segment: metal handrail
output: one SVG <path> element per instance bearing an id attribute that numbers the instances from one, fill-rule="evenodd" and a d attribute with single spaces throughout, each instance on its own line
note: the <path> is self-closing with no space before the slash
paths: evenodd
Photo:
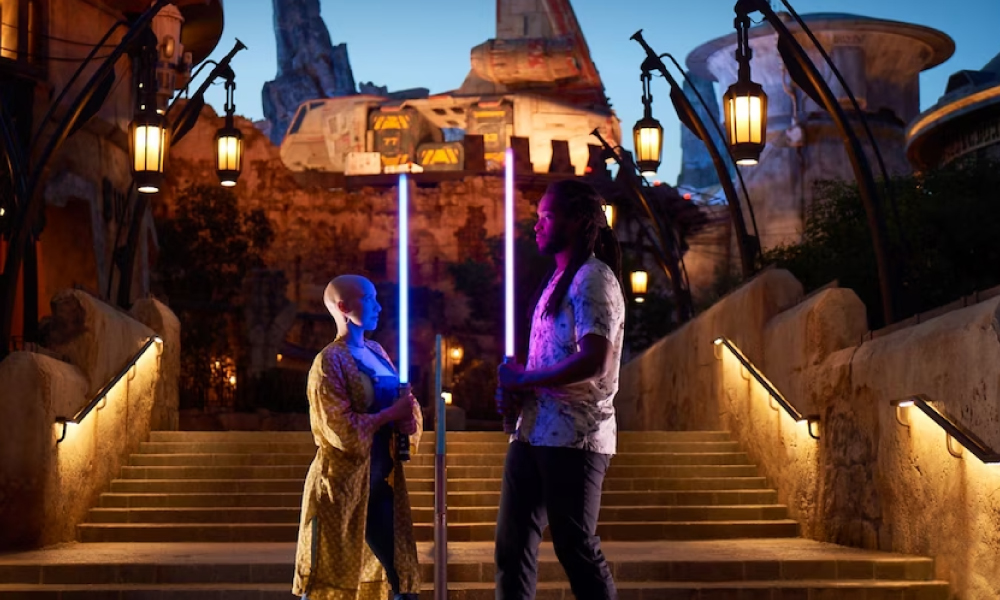
<path id="1" fill-rule="evenodd" d="M 957 441 L 981 461 L 987 464 L 1000 464 L 1000 454 L 994 450 L 973 433 L 934 407 L 930 398 L 925 395 L 918 394 L 899 400 L 894 400 L 889 403 L 896 408 L 898 413 L 898 409 L 914 406 L 918 408 L 944 430 L 950 439 Z M 897 413 L 897 419 L 902 424 L 909 427 L 909 423 L 905 423 L 899 419 Z"/>
<path id="2" fill-rule="evenodd" d="M 56 417 L 55 422 L 62 425 L 62 434 L 56 443 L 60 443 L 66 438 L 68 424 L 79 424 L 106 396 L 115 386 L 135 365 L 153 343 L 162 344 L 163 340 L 160 336 L 154 335 L 149 337 L 140 349 L 130 358 L 122 369 L 102 387 L 82 409 L 72 418 Z"/>
<path id="3" fill-rule="evenodd" d="M 444 359 L 442 337 L 439 333 L 435 341 L 436 354 L 435 363 L 435 488 L 434 503 L 435 509 L 434 532 L 434 600 L 447 600 L 447 495 L 446 472 L 446 405 L 443 393 L 442 380 L 442 368 Z"/>
<path id="4" fill-rule="evenodd" d="M 800 423 L 805 422 L 810 436 L 818 440 L 819 436 L 813 432 L 813 424 L 820 422 L 820 416 L 815 414 L 809 415 L 803 415 L 792 405 L 788 401 L 751 361 L 745 356 L 739 348 L 726 337 L 719 337 L 714 340 L 714 346 L 724 346 L 729 350 L 770 395 L 795 421 Z"/>

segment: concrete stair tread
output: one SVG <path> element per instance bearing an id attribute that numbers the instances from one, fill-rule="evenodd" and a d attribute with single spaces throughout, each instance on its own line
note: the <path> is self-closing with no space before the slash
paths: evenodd
<path id="1" fill-rule="evenodd" d="M 174 506 L 190 508 L 265 507 L 301 507 L 301 492 L 284 491 L 280 492 L 240 492 L 236 493 L 208 492 L 113 492 L 102 494 L 98 508 L 168 508 Z M 605 491 L 601 501 L 604 507 L 660 506 L 667 507 L 723 506 L 777 506 L 777 493 L 773 490 L 746 490 L 690 491 Z M 499 492 L 476 492 L 450 491 L 447 497 L 449 509 L 496 506 L 499 502 Z M 414 491 L 409 494 L 414 508 L 433 507 L 434 492 Z"/>
<path id="2" fill-rule="evenodd" d="M 707 523 L 720 526 L 763 523 L 786 524 L 797 524 L 797 521 L 789 519 L 764 519 L 762 520 L 734 520 L 712 521 L 665 521 L 661 520 L 627 521 L 600 521 L 599 526 L 633 525 L 640 524 L 650 525 L 659 524 L 666 524 L 679 526 L 686 525 L 703 525 Z M 169 527 L 173 526 L 184 527 L 195 525 L 204 525 L 212 527 L 237 527 L 241 528 L 257 526 L 284 526 L 293 525 L 297 527 L 299 523 L 265 523 L 243 522 L 221 523 L 217 522 L 197 523 L 180 522 L 172 523 L 104 523 L 84 522 L 77 527 L 93 527 L 130 526 Z M 460 522 L 449 522 L 448 527 L 469 526 L 495 526 L 495 521 Z M 414 526 L 428 526 L 432 523 L 415 523 Z M 265 507 L 253 510 L 267 511 L 270 507 Z M 285 511 L 290 509 L 282 508 L 277 508 L 276 511 Z"/>
<path id="3" fill-rule="evenodd" d="M 258 564 L 289 563 L 294 557 L 296 546 L 295 542 L 253 542 L 233 547 L 204 542 L 176 543 L 90 543 L 73 542 L 34 550 L 0 555 L 0 567 L 34 565 L 171 564 Z M 758 561 L 874 561 L 890 563 L 909 562 L 933 562 L 927 557 L 848 547 L 801 538 L 779 539 L 744 539 L 717 541 L 652 541 L 642 542 L 612 541 L 602 542 L 602 549 L 611 561 L 630 560 L 704 562 Z M 493 541 L 477 542 L 454 542 L 449 544 L 449 564 L 493 563 Z M 434 550 L 433 542 L 417 542 L 418 556 L 422 564 L 431 562 Z M 551 541 L 540 545 L 539 558 L 541 562 L 557 561 Z"/>
<path id="4" fill-rule="evenodd" d="M 87 523 L 114 523 L 123 524 L 160 523 L 192 524 L 199 523 L 299 523 L 300 505 L 290 504 L 285 506 L 240 506 L 210 507 L 198 506 L 136 507 L 99 507 L 90 510 Z M 766 521 L 787 517 L 787 507 L 775 504 L 769 505 L 660 506 L 655 505 L 603 506 L 601 516 L 603 522 L 701 522 L 718 522 L 731 520 Z M 451 506 L 449 510 L 449 522 L 453 525 L 460 525 L 470 521 L 495 521 L 498 510 L 496 506 L 473 506 L 459 507 Z M 433 523 L 433 508 L 428 506 L 414 506 L 413 513 L 415 524 Z"/>
<path id="5" fill-rule="evenodd" d="M 262 440 L 268 441 L 313 440 L 313 434 L 308 431 L 151 431 L 150 442 L 171 441 L 210 441 L 218 438 L 224 441 Z M 655 441 L 678 439 L 700 439 L 724 441 L 732 441 L 728 431 L 716 430 L 704 431 L 618 431 L 618 440 Z M 502 432 L 449 431 L 447 435 L 450 441 L 461 442 L 490 441 L 494 442 L 507 440 L 508 436 Z M 434 432 L 424 431 L 423 436 L 432 436 Z"/>
<path id="6" fill-rule="evenodd" d="M 784 580 L 716 582 L 687 581 L 623 582 L 615 582 L 616 587 L 620 589 L 748 589 L 767 589 L 771 588 L 844 589 L 858 588 L 865 589 L 904 589 L 914 587 L 924 587 L 947 586 L 948 582 L 942 580 L 922 581 L 841 580 L 817 579 L 819 580 Z M 449 590 L 474 589 L 494 589 L 494 582 L 449 582 Z M 567 582 L 538 582 L 538 589 L 568 589 Z M 425 584 L 424 589 L 433 589 L 432 584 Z"/>
<path id="7" fill-rule="evenodd" d="M 783 580 L 716 582 L 706 582 L 694 581 L 616 582 L 616 587 L 623 589 L 752 589 L 785 588 L 819 588 L 848 589 L 853 588 L 872 589 L 903 589 L 913 587 L 947 586 L 948 582 L 941 580 L 919 581 L 847 580 L 819 579 L 815 580 Z M 161 590 L 167 584 L 170 589 L 263 590 L 282 589 L 290 592 L 291 582 L 283 583 L 172 583 L 168 584 L 158 583 L 135 584 L 131 583 L 81 584 L 0 584 L 0 592 L 38 589 L 52 591 L 88 591 L 97 588 L 104 590 Z M 474 589 L 494 589 L 494 582 L 449 582 L 449 590 Z M 568 588 L 567 582 L 538 582 L 538 589 L 559 589 Z M 424 583 L 422 590 L 433 590 L 433 583 Z"/>
<path id="8" fill-rule="evenodd" d="M 165 453 L 143 452 L 131 455 L 129 466 L 242 466 L 247 463 L 259 466 L 276 466 L 310 464 L 317 454 L 314 449 L 310 452 L 234 452 L 187 452 Z M 611 465 L 626 466 L 677 466 L 696 465 L 745 466 L 749 464 L 749 457 L 745 452 L 732 451 L 728 452 L 621 452 L 614 457 Z M 447 456 L 449 466 L 502 466 L 506 456 L 506 450 L 494 452 L 457 453 L 449 452 Z M 414 466 L 433 466 L 436 455 L 428 453 L 417 453 L 410 464 Z"/>
<path id="9" fill-rule="evenodd" d="M 210 479 L 221 480 L 244 479 L 305 479 L 309 463 L 297 465 L 248 465 L 168 466 L 123 466 L 121 472 L 121 479 Z M 752 465 L 613 465 L 608 470 L 605 480 L 647 478 L 677 478 L 681 479 L 701 476 L 728 477 L 752 477 L 757 475 L 757 468 Z M 476 466 L 449 466 L 448 480 L 475 479 L 498 479 L 502 476 L 503 466 L 499 464 Z M 408 465 L 405 470 L 415 479 L 433 479 L 433 465 Z"/>

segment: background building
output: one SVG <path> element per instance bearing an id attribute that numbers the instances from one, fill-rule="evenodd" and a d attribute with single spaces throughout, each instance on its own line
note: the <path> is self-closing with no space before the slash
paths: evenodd
<path id="1" fill-rule="evenodd" d="M 757 166 L 742 169 L 756 217 L 763 249 L 799 241 L 817 180 L 855 180 L 844 145 L 831 117 L 790 80 L 777 49 L 777 35 L 767 23 L 750 29 L 753 79 L 762 85 L 768 96 L 768 124 L 767 145 Z M 866 116 L 890 174 L 910 172 L 905 152 L 905 127 L 919 112 L 919 72 L 944 62 L 955 51 L 952 39 L 938 30 L 906 23 L 846 14 L 822 14 L 802 16 L 843 75 Z M 688 55 L 687 64 L 696 77 L 717 82 L 720 90 L 726 89 L 737 80 L 736 35 L 732 34 L 707 42 Z M 798 25 L 788 17 L 786 25 L 797 37 L 851 118 L 852 107 L 848 95 Z M 689 152 L 704 154 L 704 148 L 694 144 L 685 148 L 685 165 L 704 164 L 704 160 L 686 157 Z M 871 156 L 877 178 L 878 165 Z"/>
<path id="2" fill-rule="evenodd" d="M 136 198 L 131 176 L 128 126 L 135 112 L 134 62 L 126 55 L 117 62 L 113 77 L 101 85 L 93 102 L 84 108 L 85 119 L 48 162 L 37 189 L 45 201 L 43 224 L 31 249 L 37 256 L 17 277 L 19 284 L 37 285 L 37 316 L 44 317 L 49 311 L 49 299 L 60 289 L 80 287 L 99 297 L 109 298 L 117 280 L 116 263 Z M 128 27 L 120 27 L 95 54 L 93 61 L 85 62 L 89 52 L 116 22 L 126 20 L 149 8 L 148 0 L 1 0 L 3 26 L 0 30 L 0 97 L 4 104 L 4 115 L 16 137 L 15 143 L 32 164 L 83 86 L 122 37 Z M 222 0 L 179 0 L 161 10 L 151 26 L 159 39 L 157 72 L 163 103 L 187 82 L 191 68 L 211 54 L 223 30 Z M 148 294 L 150 265 L 158 247 L 151 215 L 138 215 L 142 225 L 131 298 Z M 0 230 L 5 235 L 0 243 L 0 262 L 4 259 L 15 209 L 9 170 L 0 168 Z M 34 310 L 25 311 L 23 304 L 15 307 L 14 327 L 15 345 L 24 328 L 25 314 L 30 319 Z M 72 80 L 80 65 L 85 65 L 79 78 Z M 61 104 L 48 111 L 57 97 Z M 70 85 L 69 94 L 59 95 Z"/>
<path id="3" fill-rule="evenodd" d="M 980 70 L 963 70 L 951 75 L 944 93 L 936 104 L 922 113 L 912 122 L 907 130 L 907 156 L 916 169 L 923 170 L 943 165 L 959 158 L 982 155 L 1000 159 L 1000 53 Z"/>

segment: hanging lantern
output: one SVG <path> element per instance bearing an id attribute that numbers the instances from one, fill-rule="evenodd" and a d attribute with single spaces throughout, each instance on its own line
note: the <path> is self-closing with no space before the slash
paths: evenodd
<path id="1" fill-rule="evenodd" d="M 242 156 L 243 142 L 240 130 L 232 126 L 229 118 L 227 116 L 227 125 L 219 130 L 215 136 L 217 155 L 217 172 L 222 186 L 227 187 L 235 186 L 242 170 Z"/>
<path id="2" fill-rule="evenodd" d="M 729 138 L 729 142 L 734 158 L 739 165 L 756 165 L 766 144 L 767 97 L 760 85 L 747 79 L 739 81 L 731 86 L 724 97 L 724 104 L 726 128 Z"/>
<path id="3" fill-rule="evenodd" d="M 164 115 L 159 114 L 150 106 L 135 117 L 130 125 L 130 149 L 132 157 L 132 173 L 139 193 L 157 193 L 162 185 L 164 169 L 169 141 L 169 132 Z"/>
<path id="4" fill-rule="evenodd" d="M 644 116 L 635 125 L 633 130 L 636 165 L 644 177 L 654 177 L 661 162 L 663 133 L 663 129 L 660 123 L 652 117 L 652 96 L 650 92 L 651 74 L 645 69 L 640 77 L 643 84 L 643 93 L 642 100 L 644 107 Z"/>
<path id="5" fill-rule="evenodd" d="M 615 221 L 615 209 L 614 205 L 609 203 L 602 206 L 605 215 L 608 226 L 613 229 Z"/>
<path id="6" fill-rule="evenodd" d="M 660 157 L 663 151 L 663 127 L 660 122 L 653 118 L 647 106 L 646 116 L 639 120 L 632 129 L 632 133 L 635 139 L 635 163 L 644 177 L 652 177 L 656 176 L 656 170 L 660 168 Z"/>
<path id="7" fill-rule="evenodd" d="M 226 82 L 226 103 L 225 107 L 226 115 L 225 126 L 218 130 L 215 138 L 217 165 L 217 172 L 221 185 L 225 187 L 231 187 L 235 186 L 242 170 L 243 154 L 243 145 L 242 134 L 239 129 L 234 126 L 234 115 L 235 107 L 233 101 L 233 92 L 235 88 L 235 81 L 230 77 Z"/>
<path id="8" fill-rule="evenodd" d="M 454 362 L 459 363 L 461 362 L 464 356 L 464 350 L 462 346 L 457 345 L 450 348 L 450 357 Z"/>
<path id="9" fill-rule="evenodd" d="M 736 55 L 739 65 L 737 82 L 730 86 L 723 100 L 723 106 L 726 128 L 733 157 L 738 165 L 756 165 L 766 144 L 767 108 L 767 96 L 760 85 L 751 80 L 750 61 L 752 54 L 748 40 L 749 19 L 742 21 L 738 19 L 737 24 L 738 45 Z"/>
<path id="10" fill-rule="evenodd" d="M 141 193 L 158 193 L 162 185 L 164 169 L 170 141 L 170 131 L 165 116 L 157 111 L 156 101 L 157 83 L 155 70 L 157 55 L 155 34 L 149 33 L 137 55 L 138 65 L 136 80 L 136 114 L 129 126 L 129 137 L 132 173 L 137 189 Z"/>
<path id="11" fill-rule="evenodd" d="M 636 156 L 636 164 L 644 177 L 654 177 L 661 162 L 662 142 L 663 129 L 659 122 L 648 115 L 636 123 L 633 130 Z"/>
<path id="12" fill-rule="evenodd" d="M 643 270 L 637 270 L 632 272 L 630 277 L 632 290 L 636 303 L 642 303 L 647 292 L 648 282 L 648 273 Z"/>

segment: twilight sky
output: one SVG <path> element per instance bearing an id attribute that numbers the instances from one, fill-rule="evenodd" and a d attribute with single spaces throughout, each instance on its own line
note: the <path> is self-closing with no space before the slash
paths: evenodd
<path id="1" fill-rule="evenodd" d="M 424 86 L 434 93 L 457 89 L 469 71 L 469 49 L 495 36 L 495 0 L 373 0 L 365 1 L 321 0 L 322 14 L 334 44 L 346 42 L 356 82 L 370 81 L 393 90 Z M 638 29 L 643 29 L 646 40 L 659 52 L 670 52 L 683 63 L 691 50 L 705 42 L 732 32 L 733 0 L 628 0 L 620 4 L 603 0 L 572 0 L 573 5 L 614 108 L 629 139 L 632 126 L 641 117 L 639 70 L 642 49 L 628 38 Z M 1000 24 L 1000 0 L 794 0 L 793 5 L 799 13 L 838 12 L 910 22 L 939 29 L 956 40 L 955 55 L 942 65 L 921 74 L 921 109 L 934 104 L 943 92 L 948 77 L 957 70 L 981 68 L 1000 51 L 997 29 Z M 237 73 L 236 112 L 254 120 L 263 118 L 260 90 L 264 82 L 276 76 L 276 61 L 272 17 L 272 0 L 227 0 L 225 32 L 212 58 L 218 59 L 230 49 L 236 36 L 250 47 L 235 58 L 232 65 Z M 665 128 L 664 160 L 657 175 L 667 183 L 675 183 L 680 167 L 680 126 L 667 99 L 667 84 L 658 78 L 653 81 L 654 112 Z M 222 85 L 211 88 L 207 100 L 219 110 L 225 101 Z M 773 0 L 772 5 L 779 11 L 780 1 Z M 626 139 L 622 144 L 629 149 L 632 143 Z"/>

